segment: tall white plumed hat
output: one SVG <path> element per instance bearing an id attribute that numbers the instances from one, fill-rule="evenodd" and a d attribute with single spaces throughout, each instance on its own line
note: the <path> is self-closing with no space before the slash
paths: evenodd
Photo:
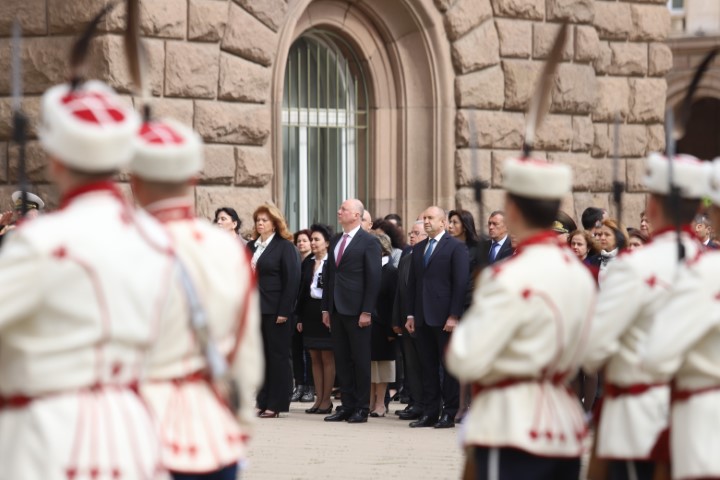
<path id="1" fill-rule="evenodd" d="M 503 188 L 508 192 L 522 197 L 546 200 L 560 200 L 572 190 L 572 172 L 569 166 L 562 164 L 550 163 L 542 159 L 518 157 L 505 160 L 503 167 Z"/>
<path id="2" fill-rule="evenodd" d="M 99 81 L 85 81 L 84 74 L 86 68 L 85 61 L 90 43 L 99 22 L 115 3 L 110 3 L 93 19 L 74 45 L 70 57 L 71 82 L 52 87 L 43 94 L 41 105 L 41 123 L 38 130 L 40 141 L 46 151 L 68 166 L 84 172 L 103 172 L 115 170 L 129 162 L 133 154 L 133 146 L 132 139 L 140 124 L 140 118 L 131 106 L 125 104 L 110 87 Z"/>
<path id="3" fill-rule="evenodd" d="M 144 179 L 162 182 L 178 182 L 187 180 L 198 174 L 203 165 L 203 143 L 199 135 L 188 127 L 176 121 L 169 119 L 162 120 L 149 120 L 143 123 L 133 141 L 135 149 L 135 154 L 130 165 L 131 172 Z"/>
<path id="4" fill-rule="evenodd" d="M 672 184 L 678 188 L 680 197 L 687 199 L 700 199 L 705 195 L 707 190 L 708 164 L 690 155 L 679 154 L 674 156 L 672 164 Z M 671 167 L 668 157 L 654 152 L 646 158 L 646 170 L 643 182 L 646 188 L 653 194 L 670 195 L 670 185 Z"/>

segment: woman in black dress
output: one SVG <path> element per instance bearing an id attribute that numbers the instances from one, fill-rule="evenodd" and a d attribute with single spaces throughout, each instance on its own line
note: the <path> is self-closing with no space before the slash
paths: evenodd
<path id="1" fill-rule="evenodd" d="M 330 330 L 322 322 L 321 301 L 325 268 L 331 236 L 330 228 L 323 225 L 314 224 L 310 228 L 311 233 L 310 240 L 312 254 L 303 261 L 301 275 L 301 285 L 296 309 L 298 316 L 297 330 L 303 333 L 304 346 L 310 351 L 316 396 L 315 404 L 305 412 L 309 414 L 331 414 L 333 406 L 330 398 L 335 378 L 335 364 Z"/>
<path id="2" fill-rule="evenodd" d="M 291 375 L 289 358 L 292 328 L 289 319 L 292 313 L 297 296 L 300 278 L 300 264 L 299 255 L 292 242 L 293 238 L 280 211 L 274 205 L 266 204 L 257 208 L 253 215 L 255 226 L 255 239 L 247 245 L 252 254 L 251 266 L 255 270 L 260 297 L 261 319 L 261 328 L 265 359 L 265 382 L 257 397 L 258 417 L 263 418 L 277 418 L 280 412 L 285 412 L 289 410 L 291 391 Z"/>
<path id="3" fill-rule="evenodd" d="M 385 401 L 386 392 L 388 384 L 395 381 L 396 336 L 392 328 L 392 315 L 398 279 L 398 272 L 391 262 L 392 246 L 390 238 L 384 233 L 375 232 L 381 244 L 382 258 L 382 272 L 380 290 L 375 311 L 372 316 L 371 339 L 371 386 L 370 399 L 371 417 L 384 417 L 387 412 Z"/>

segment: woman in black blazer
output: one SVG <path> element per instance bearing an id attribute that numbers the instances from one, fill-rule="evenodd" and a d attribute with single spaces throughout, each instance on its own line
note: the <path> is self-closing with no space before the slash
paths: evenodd
<path id="1" fill-rule="evenodd" d="M 291 376 L 289 358 L 291 339 L 291 322 L 288 321 L 294 309 L 300 281 L 300 258 L 292 242 L 292 234 L 288 231 L 285 220 L 277 207 L 267 204 L 257 208 L 253 215 L 255 239 L 247 245 L 253 255 L 251 264 L 256 273 L 261 305 L 262 322 L 261 326 L 265 359 L 265 382 L 257 397 L 258 417 L 263 418 L 277 418 L 281 412 L 289 411 L 291 388 Z"/>

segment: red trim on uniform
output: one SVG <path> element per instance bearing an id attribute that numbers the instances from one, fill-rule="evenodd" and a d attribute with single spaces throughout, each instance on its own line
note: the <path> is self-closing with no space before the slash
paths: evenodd
<path id="1" fill-rule="evenodd" d="M 654 231 L 652 234 L 651 240 L 655 239 L 659 236 L 663 234 L 676 231 L 676 226 L 667 226 Z M 686 233 L 692 236 L 692 238 L 695 238 L 695 234 L 690 225 L 689 224 L 685 224 L 680 226 L 680 232 Z"/>
<path id="2" fill-rule="evenodd" d="M 124 203 L 124 198 L 121 192 L 115 183 L 111 181 L 98 181 L 100 182 L 95 182 L 84 184 L 76 188 L 69 190 L 62 198 L 59 209 L 61 210 L 65 208 L 76 198 L 89 193 L 104 192 L 109 193 Z"/>
<path id="3" fill-rule="evenodd" d="M 655 388 L 667 386 L 667 383 L 663 383 L 643 384 L 639 383 L 626 386 L 621 386 L 607 382 L 604 389 L 605 398 L 617 398 L 621 396 L 636 396 L 641 395 Z"/>
<path id="4" fill-rule="evenodd" d="M 195 220 L 194 210 L 191 205 L 184 205 L 182 206 L 177 206 L 165 208 L 148 212 L 156 219 L 163 224 L 175 221 L 186 220 Z"/>
<path id="5" fill-rule="evenodd" d="M 0 396 L 0 410 L 4 409 L 25 408 L 35 401 L 53 397 L 64 394 L 77 393 L 84 393 L 97 392 L 106 389 L 130 390 L 137 394 L 138 392 L 138 382 L 134 381 L 126 384 L 97 384 L 76 390 L 65 390 L 35 395 L 26 395 L 20 394 L 5 396 Z"/>
<path id="6" fill-rule="evenodd" d="M 548 244 L 560 247 L 565 244 L 559 240 L 557 233 L 551 230 L 545 230 L 525 239 L 518 244 L 515 254 L 518 255 L 528 247 L 533 245 Z"/>
<path id="7" fill-rule="evenodd" d="M 695 389 L 677 389 L 673 388 L 671 392 L 671 402 L 683 402 L 689 400 L 691 397 L 715 391 L 720 391 L 720 385 L 716 385 L 707 387 Z"/>
<path id="8" fill-rule="evenodd" d="M 524 377 L 508 378 L 489 385 L 484 385 L 476 382 L 472 384 L 472 393 L 473 397 L 488 391 L 503 389 L 520 384 L 531 383 L 549 383 L 555 386 L 560 386 L 564 384 L 568 376 L 568 371 L 563 372 L 556 372 L 550 376 L 537 378 L 531 377 Z"/>

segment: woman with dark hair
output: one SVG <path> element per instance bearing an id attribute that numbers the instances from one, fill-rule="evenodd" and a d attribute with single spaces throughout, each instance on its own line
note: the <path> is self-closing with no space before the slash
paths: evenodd
<path id="1" fill-rule="evenodd" d="M 245 246 L 246 242 L 239 233 L 242 226 L 242 222 L 236 210 L 230 207 L 219 207 L 215 212 L 213 223 L 222 229 L 235 234 L 235 235 Z"/>
<path id="2" fill-rule="evenodd" d="M 301 330 L 297 329 L 293 329 L 292 340 L 292 359 L 294 383 L 294 387 L 291 398 L 291 402 L 295 402 L 299 401 L 303 403 L 314 401 L 314 393 L 311 362 L 310 356 L 303 343 L 303 334 Z M 311 243 L 310 241 L 311 233 L 309 229 L 304 229 L 296 232 L 293 236 L 295 246 L 300 256 L 301 264 L 311 253 Z M 294 315 L 294 324 L 297 325 L 297 315 Z"/>
<path id="3" fill-rule="evenodd" d="M 374 221 L 371 229 L 377 233 L 385 233 L 390 238 L 392 247 L 391 261 L 394 267 L 398 267 L 402 252 L 406 245 L 403 232 L 394 224 L 388 220 L 378 219 Z"/>
<path id="4" fill-rule="evenodd" d="M 315 224 L 310 227 L 310 238 L 312 253 L 302 263 L 301 281 L 296 310 L 299 320 L 297 326 L 297 331 L 302 332 L 304 345 L 310 352 L 314 385 L 317 396 L 314 406 L 304 411 L 309 414 L 331 414 L 332 410 L 331 394 L 335 378 L 335 365 L 332 341 L 330 331 L 322 322 L 321 300 L 324 286 L 325 269 L 331 237 L 330 228 L 323 225 Z"/>
<path id="5" fill-rule="evenodd" d="M 474 290 L 474 281 L 479 265 L 479 254 L 480 240 L 476 230 L 474 218 L 468 210 L 451 210 L 448 215 L 448 224 L 447 231 L 451 236 L 464 243 L 468 249 L 470 277 L 469 277 L 468 286 L 465 297 L 464 310 L 468 309 L 472 301 L 472 297 Z M 470 387 L 466 384 L 460 384 L 460 403 L 458 412 L 455 419 L 456 422 L 461 422 L 470 405 Z"/>
<path id="6" fill-rule="evenodd" d="M 300 278 L 300 265 L 299 256 L 292 242 L 293 238 L 280 211 L 274 205 L 266 204 L 256 209 L 253 214 L 255 239 L 247 245 L 252 254 L 251 266 L 256 272 L 261 305 L 261 328 L 265 358 L 265 383 L 257 396 L 258 417 L 263 418 L 277 418 L 280 412 L 288 411 L 291 394 L 290 382 L 291 374 L 288 358 L 291 344 L 291 324 L 288 320 L 294 309 Z"/>
<path id="7" fill-rule="evenodd" d="M 628 228 L 628 234 L 629 238 L 628 247 L 629 250 L 633 250 L 641 248 L 645 246 L 650 240 L 648 236 L 642 231 L 638 229 L 632 228 Z"/>

